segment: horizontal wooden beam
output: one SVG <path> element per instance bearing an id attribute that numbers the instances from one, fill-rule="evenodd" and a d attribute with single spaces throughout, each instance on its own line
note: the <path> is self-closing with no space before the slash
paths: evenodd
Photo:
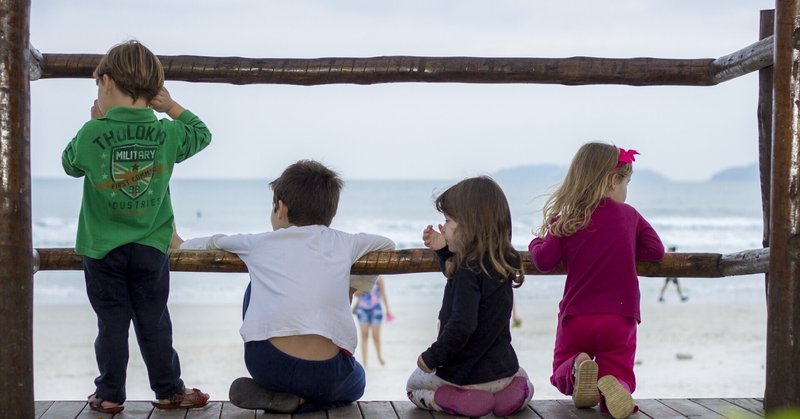
<path id="1" fill-rule="evenodd" d="M 660 263 L 640 262 L 637 268 L 640 276 L 653 277 L 719 277 L 763 273 L 767 273 L 769 260 L 769 248 L 742 251 L 734 254 L 700 253 L 668 253 Z M 393 251 L 369 253 L 357 261 L 350 272 L 356 274 L 402 274 L 440 271 L 437 257 L 434 252 L 427 249 L 406 249 Z M 224 251 L 172 250 L 170 254 L 170 267 L 172 271 L 197 272 L 247 272 L 245 265 L 236 255 Z M 82 270 L 82 257 L 74 253 L 73 249 L 63 248 L 42 248 L 36 249 L 38 256 L 38 270 Z M 549 273 L 540 273 L 530 262 L 529 252 L 522 251 L 523 263 L 527 275 L 564 275 L 563 268 Z"/>
<path id="2" fill-rule="evenodd" d="M 238 84 L 287 84 L 296 85 L 357 84 L 363 85 L 400 82 L 513 83 L 529 83 L 574 85 L 611 84 L 641 86 L 652 85 L 689 85 L 704 86 L 713 85 L 711 69 L 713 59 L 607 58 L 583 57 L 557 58 L 445 57 L 391 56 L 363 58 L 258 58 L 182 56 L 159 56 L 165 69 L 165 77 L 169 80 Z M 41 78 L 90 78 L 101 57 L 97 54 L 42 54 L 41 67 Z"/>

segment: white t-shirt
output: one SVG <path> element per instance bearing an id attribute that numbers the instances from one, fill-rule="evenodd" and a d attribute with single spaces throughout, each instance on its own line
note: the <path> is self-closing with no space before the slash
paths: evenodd
<path id="1" fill-rule="evenodd" d="M 245 342 L 265 340 L 274 337 L 315 334 L 328 338 L 338 346 L 354 354 L 357 343 L 357 331 L 352 317 L 349 293 L 350 286 L 359 290 L 370 289 L 377 276 L 354 278 L 352 284 L 350 272 L 353 263 L 368 252 L 394 250 L 394 242 L 386 237 L 362 233 L 350 234 L 320 225 L 294 226 L 257 234 L 218 235 L 187 240 L 181 245 L 181 249 L 221 249 L 238 255 L 248 268 L 252 287 L 249 305 L 239 332 Z"/>

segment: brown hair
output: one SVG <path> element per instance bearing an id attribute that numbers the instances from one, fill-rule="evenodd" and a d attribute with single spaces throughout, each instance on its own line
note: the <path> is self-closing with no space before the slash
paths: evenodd
<path id="1" fill-rule="evenodd" d="M 320 163 L 312 160 L 301 160 L 286 168 L 280 176 L 269 184 L 273 192 L 273 211 L 277 211 L 278 200 L 282 200 L 288 208 L 288 219 L 291 224 L 299 226 L 314 225 L 322 225 L 329 226 L 337 211 L 339 198 L 343 183 L 336 172 L 329 169 Z"/>
<path id="2" fill-rule="evenodd" d="M 613 144 L 597 143 L 587 143 L 580 147 L 573 158 L 564 180 L 546 202 L 543 211 L 543 221 L 538 231 L 538 237 L 544 237 L 547 232 L 556 236 L 569 236 L 588 225 L 592 214 L 612 184 L 632 175 L 632 165 L 625 163 L 618 165 L 620 149 Z"/>
<path id="3" fill-rule="evenodd" d="M 149 103 L 158 93 L 164 83 L 164 71 L 159 59 L 146 47 L 137 41 L 132 40 L 113 47 L 102 57 L 92 76 L 99 81 L 103 75 L 108 75 L 116 84 L 120 90 L 135 100 L 141 97 Z"/>
<path id="4" fill-rule="evenodd" d="M 455 255 L 446 262 L 445 273 L 448 277 L 452 276 L 458 267 L 465 266 L 474 272 L 482 271 L 490 275 L 483 261 L 488 258 L 492 268 L 501 276 L 501 280 L 511 279 L 519 287 L 524 280 L 521 255 L 511 245 L 512 224 L 510 211 L 506 197 L 497 183 L 489 177 L 482 176 L 463 180 L 450 188 L 437 197 L 435 204 L 438 211 L 453 219 L 458 225 L 455 234 L 455 243 L 450 243 L 456 250 Z"/>

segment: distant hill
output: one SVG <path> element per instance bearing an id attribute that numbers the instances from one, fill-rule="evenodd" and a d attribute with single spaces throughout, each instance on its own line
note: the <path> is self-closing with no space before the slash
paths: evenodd
<path id="1" fill-rule="evenodd" d="M 544 183 L 550 183 L 554 184 L 560 182 L 563 178 L 567 169 L 565 166 L 561 166 L 549 164 L 534 164 L 514 167 L 500 170 L 496 172 L 492 173 L 492 177 L 499 181 L 509 181 L 528 180 L 535 179 Z M 710 178 L 709 182 L 729 182 L 734 181 L 739 182 L 744 181 L 748 182 L 752 181 L 759 182 L 758 164 L 754 163 L 746 166 L 740 166 L 728 168 L 716 173 Z M 640 182 L 652 183 L 671 182 L 673 181 L 656 171 L 647 169 L 635 169 L 635 181 Z"/>
<path id="2" fill-rule="evenodd" d="M 759 182 L 759 170 L 757 162 L 752 164 L 745 166 L 740 166 L 728 168 L 713 175 L 710 180 L 711 182 L 720 181 L 752 181 Z"/>
<path id="3" fill-rule="evenodd" d="M 503 181 L 526 180 L 535 179 L 544 183 L 559 183 L 563 178 L 567 169 L 565 166 L 561 166 L 548 164 L 531 165 L 519 166 L 500 170 L 492 174 L 492 177 L 499 181 Z M 669 182 L 669 179 L 657 172 L 646 169 L 637 169 L 635 172 L 636 180 L 650 183 L 653 182 Z"/>
<path id="4" fill-rule="evenodd" d="M 500 170 L 492 174 L 492 177 L 498 181 L 529 180 L 534 179 L 546 183 L 556 183 L 562 180 L 566 172 L 566 167 L 548 164 L 539 164 L 537 165 L 531 165 L 519 166 Z"/>

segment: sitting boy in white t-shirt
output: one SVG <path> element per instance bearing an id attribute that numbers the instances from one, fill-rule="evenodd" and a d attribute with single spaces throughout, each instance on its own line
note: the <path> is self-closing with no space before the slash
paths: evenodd
<path id="1" fill-rule="evenodd" d="M 188 240 L 181 244 L 181 249 L 221 249 L 238 255 L 247 266 L 251 282 L 245 294 L 242 325 L 240 330 L 245 346 L 245 363 L 252 378 L 242 377 L 232 383 L 229 396 L 232 403 L 238 407 L 290 413 L 329 409 L 352 403 L 363 395 L 365 384 L 364 368 L 352 357 L 357 344 L 357 333 L 350 306 L 353 291 L 371 288 L 375 279 L 351 278 L 350 271 L 353 263 L 368 252 L 394 250 L 394 243 L 389 238 L 363 233 L 351 234 L 328 228 L 337 210 L 342 181 L 335 172 L 315 161 L 303 160 L 288 167 L 270 186 L 273 191 L 273 206 L 270 219 L 274 231 L 254 234 L 218 235 Z"/>

